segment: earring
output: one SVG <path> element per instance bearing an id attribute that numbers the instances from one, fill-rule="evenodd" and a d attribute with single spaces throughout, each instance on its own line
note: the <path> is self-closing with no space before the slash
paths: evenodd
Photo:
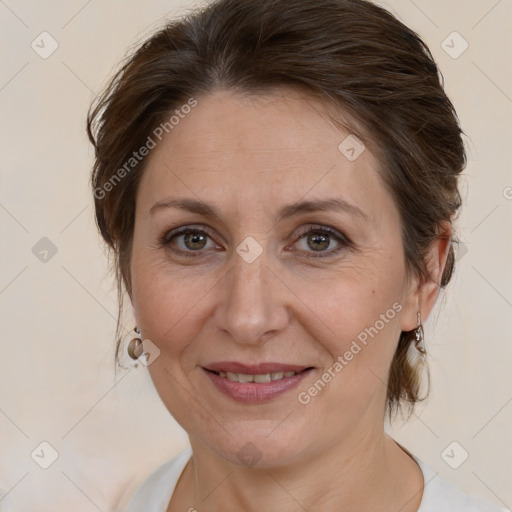
<path id="1" fill-rule="evenodd" d="M 142 353 L 142 341 L 140 337 L 140 330 L 135 326 L 134 330 L 138 337 L 133 338 L 128 345 L 127 351 L 129 355 L 132 359 L 137 360 Z"/>
<path id="2" fill-rule="evenodd" d="M 426 351 L 424 341 L 424 333 L 423 328 L 421 322 L 421 318 L 419 310 L 418 313 L 418 326 L 415 330 L 415 344 L 416 348 L 419 352 L 423 354 L 427 352 Z"/>

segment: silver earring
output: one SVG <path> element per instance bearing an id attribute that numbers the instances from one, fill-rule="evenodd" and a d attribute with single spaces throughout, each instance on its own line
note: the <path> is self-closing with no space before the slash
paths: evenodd
<path id="1" fill-rule="evenodd" d="M 424 333 L 423 328 L 421 322 L 421 316 L 419 310 L 418 313 L 418 326 L 415 330 L 415 344 L 416 348 L 419 352 L 423 354 L 427 352 L 426 351 L 424 341 Z"/>
<path id="2" fill-rule="evenodd" d="M 142 340 L 140 337 L 140 330 L 135 325 L 134 332 L 139 336 L 132 339 L 128 344 L 127 351 L 130 357 L 135 360 L 139 358 L 142 353 Z"/>

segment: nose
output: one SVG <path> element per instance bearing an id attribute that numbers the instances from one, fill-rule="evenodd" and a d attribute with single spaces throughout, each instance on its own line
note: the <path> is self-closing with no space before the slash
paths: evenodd
<path id="1" fill-rule="evenodd" d="M 256 345 L 278 334 L 283 330 L 289 321 L 289 313 L 287 300 L 290 296 L 290 292 L 269 266 L 264 251 L 258 258 L 250 263 L 246 261 L 237 253 L 233 252 L 233 263 L 220 285 L 216 296 L 215 323 L 217 328 L 228 333 L 233 341 L 241 345 Z"/>

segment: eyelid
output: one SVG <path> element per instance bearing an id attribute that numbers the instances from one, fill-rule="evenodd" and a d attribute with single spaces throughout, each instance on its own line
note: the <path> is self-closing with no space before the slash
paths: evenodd
<path id="1" fill-rule="evenodd" d="M 324 232 L 337 238 L 345 244 L 349 244 L 351 243 L 347 236 L 338 230 L 327 225 L 321 224 L 312 224 L 300 231 L 298 235 L 295 235 L 300 239 L 305 235 L 311 232 Z"/>
<path id="2" fill-rule="evenodd" d="M 214 239 L 213 233 L 208 226 L 200 224 L 193 224 L 191 225 L 181 226 L 177 228 L 166 231 L 164 233 L 160 238 L 160 241 L 164 244 L 169 243 L 174 237 L 183 234 L 185 234 L 189 231 L 205 232 L 210 238 Z"/>

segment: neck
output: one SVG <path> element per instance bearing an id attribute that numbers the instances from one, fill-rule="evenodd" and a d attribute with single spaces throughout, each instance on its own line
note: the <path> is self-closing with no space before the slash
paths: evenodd
<path id="1" fill-rule="evenodd" d="M 347 512 L 386 511 L 416 512 L 420 504 L 424 483 L 420 468 L 385 432 L 381 428 L 379 436 L 369 430 L 356 432 L 330 449 L 304 456 L 300 462 L 267 469 L 251 468 L 234 464 L 220 458 L 198 439 L 190 436 L 194 456 L 179 481 L 183 481 L 181 494 L 172 500 L 171 505 L 180 501 L 180 510 L 196 509 L 202 512 L 222 510 L 248 510 L 294 512 L 298 510 L 342 510 Z"/>

